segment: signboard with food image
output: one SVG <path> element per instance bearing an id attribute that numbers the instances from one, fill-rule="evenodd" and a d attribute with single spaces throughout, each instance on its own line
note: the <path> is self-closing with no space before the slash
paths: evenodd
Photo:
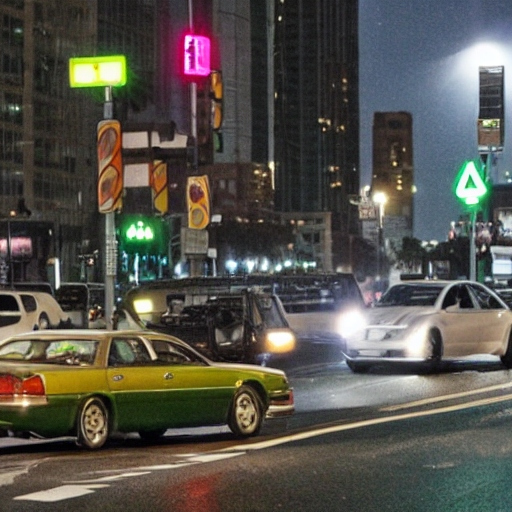
<path id="1" fill-rule="evenodd" d="M 163 214 L 168 213 L 168 188 L 167 167 L 167 163 L 160 160 L 154 160 L 150 172 L 150 185 L 152 189 L 153 200 L 153 204 L 158 213 Z"/>
<path id="2" fill-rule="evenodd" d="M 187 198 L 188 220 L 188 227 L 191 229 L 205 229 L 209 223 L 210 217 L 210 197 L 208 177 L 205 175 L 203 176 L 192 176 L 187 178 Z"/>
<path id="3" fill-rule="evenodd" d="M 122 209 L 122 200 L 123 182 L 121 148 L 121 129 L 119 121 L 115 120 L 104 120 L 99 122 L 97 132 L 98 170 L 99 168 L 98 185 L 98 205 L 100 213 L 110 213 Z"/>

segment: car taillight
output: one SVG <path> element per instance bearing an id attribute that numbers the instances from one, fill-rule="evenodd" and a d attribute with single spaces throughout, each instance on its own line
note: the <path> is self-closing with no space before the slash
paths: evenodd
<path id="1" fill-rule="evenodd" d="M 22 380 L 21 391 L 23 395 L 33 395 L 31 396 L 40 395 L 45 395 L 45 389 L 44 384 L 42 379 L 40 375 L 35 375 Z"/>
<path id="2" fill-rule="evenodd" d="M 45 388 L 41 376 L 35 375 L 22 379 L 19 378 L 13 375 L 0 375 L 0 395 L 23 395 L 40 396 L 45 395 Z"/>
<path id="3" fill-rule="evenodd" d="M 20 379 L 12 375 L 0 375 L 0 395 L 13 395 L 17 386 L 20 382 Z"/>

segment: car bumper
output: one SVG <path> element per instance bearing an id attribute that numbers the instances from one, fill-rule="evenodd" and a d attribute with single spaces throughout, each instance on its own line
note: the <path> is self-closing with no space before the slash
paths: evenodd
<path id="1" fill-rule="evenodd" d="M 287 394 L 271 398 L 266 414 L 267 419 L 293 415 L 294 411 L 295 411 L 293 390 L 290 390 Z"/>

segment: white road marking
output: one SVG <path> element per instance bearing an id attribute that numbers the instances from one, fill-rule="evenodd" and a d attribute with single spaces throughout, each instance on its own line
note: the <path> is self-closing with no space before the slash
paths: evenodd
<path id="1" fill-rule="evenodd" d="M 323 428 L 291 435 L 256 443 L 225 448 L 220 451 L 225 451 L 241 449 L 245 449 L 246 451 L 264 449 L 279 445 L 303 440 L 328 434 L 360 428 L 374 425 L 420 417 L 467 409 L 474 407 L 512 400 L 512 394 L 491 398 L 478 400 L 471 402 L 424 411 L 420 411 L 386 417 L 381 417 L 328 427 Z"/>
<path id="2" fill-rule="evenodd" d="M 200 463 L 212 462 L 225 459 L 244 454 L 249 451 L 259 450 L 329 434 L 375 425 L 467 409 L 480 406 L 512 400 L 512 394 L 499 396 L 471 401 L 471 402 L 442 407 L 437 409 L 411 412 L 385 417 L 380 417 L 327 427 L 259 442 L 233 446 L 203 454 L 184 454 L 176 457 L 189 459 L 181 463 L 139 467 L 130 472 L 120 474 L 113 477 L 103 477 L 94 481 L 111 481 L 148 474 L 152 471 L 174 469 Z M 14 500 L 27 500 L 47 502 L 68 499 L 92 493 L 96 490 L 110 486 L 106 484 L 95 484 L 89 483 L 81 485 L 65 485 L 48 490 L 15 497 Z M 483 389 L 439 397 L 433 401 L 443 401 L 504 388 L 512 386 L 511 384 L 493 386 Z M 414 407 L 410 404 L 423 405 L 424 401 L 410 402 L 409 407 Z"/>
<path id="3" fill-rule="evenodd" d="M 95 479 L 75 481 L 68 481 L 66 485 L 38 492 L 15 497 L 14 500 L 25 500 L 45 502 L 59 501 L 82 496 L 93 493 L 97 489 L 111 487 L 107 484 L 103 484 L 99 482 L 115 482 L 127 478 L 131 478 L 149 474 L 153 471 L 175 469 L 196 464 L 216 461 L 231 458 L 239 455 L 243 455 L 245 451 L 240 452 L 226 453 L 213 452 L 204 454 L 185 454 L 178 456 L 189 460 L 172 464 L 138 467 L 131 471 L 115 475 L 102 477 Z"/>
<path id="4" fill-rule="evenodd" d="M 108 487 L 110 486 L 105 484 L 105 485 L 98 484 L 96 485 L 83 486 L 73 485 L 65 485 L 47 490 L 24 495 L 13 498 L 15 500 L 26 500 L 44 502 L 53 502 L 65 500 L 71 498 L 82 496 L 92 493 L 97 489 Z"/>
<path id="5" fill-rule="evenodd" d="M 380 409 L 381 411 L 390 412 L 397 410 L 421 406 L 424 405 L 441 402 L 484 393 L 508 388 L 512 387 L 512 382 L 504 383 L 473 390 L 446 395 L 443 395 L 395 405 L 386 407 Z"/>

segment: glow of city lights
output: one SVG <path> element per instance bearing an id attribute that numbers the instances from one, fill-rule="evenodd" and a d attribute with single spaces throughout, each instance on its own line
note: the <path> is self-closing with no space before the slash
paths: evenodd
<path id="1" fill-rule="evenodd" d="M 237 267 L 237 262 L 231 259 L 229 260 L 227 260 L 225 264 L 226 270 L 228 270 L 228 272 L 233 273 L 236 271 Z"/>

